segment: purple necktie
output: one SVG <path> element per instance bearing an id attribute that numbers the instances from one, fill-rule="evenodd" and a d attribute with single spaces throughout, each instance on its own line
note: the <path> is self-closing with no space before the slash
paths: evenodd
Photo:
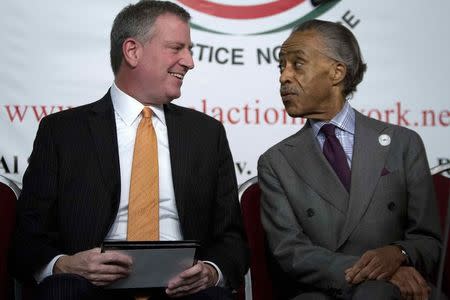
<path id="1" fill-rule="evenodd" d="M 348 192 L 349 190 L 350 192 L 351 173 L 349 166 L 347 162 L 346 156 L 341 144 L 335 135 L 335 130 L 336 126 L 331 124 L 326 124 L 319 130 L 324 133 L 326 139 L 323 146 L 323 153 L 331 165 L 337 175 Z"/>

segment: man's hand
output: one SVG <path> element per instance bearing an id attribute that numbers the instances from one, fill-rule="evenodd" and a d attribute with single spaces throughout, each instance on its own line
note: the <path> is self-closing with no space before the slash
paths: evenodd
<path id="1" fill-rule="evenodd" d="M 195 293 L 215 285 L 218 279 L 218 274 L 216 270 L 213 266 L 208 264 L 201 261 L 198 261 L 195 265 L 179 274 L 174 278 L 169 281 L 168 286 L 166 290 L 167 295 L 171 297 L 179 297 L 184 296 Z"/>
<path id="2" fill-rule="evenodd" d="M 348 283 L 353 284 L 358 284 L 366 280 L 378 280 L 387 278 L 393 275 L 405 260 L 406 259 L 402 253 L 399 247 L 392 245 L 387 246 L 367 251 L 361 257 L 353 266 L 345 271 L 345 278 Z"/>
<path id="3" fill-rule="evenodd" d="M 100 252 L 100 248 L 96 248 L 86 251 L 80 252 L 70 256 L 61 256 L 56 262 L 53 269 L 53 273 L 71 273 L 81 275 L 95 285 L 100 286 L 107 285 L 121 278 L 128 276 L 131 270 L 132 260 L 130 257 L 119 252 L 111 251 L 103 253 Z"/>
<path id="4" fill-rule="evenodd" d="M 424 279 L 420 274 L 414 267 L 410 267 L 402 266 L 395 272 L 389 281 L 400 289 L 403 299 L 411 299 L 415 300 L 428 299 L 431 290 Z"/>

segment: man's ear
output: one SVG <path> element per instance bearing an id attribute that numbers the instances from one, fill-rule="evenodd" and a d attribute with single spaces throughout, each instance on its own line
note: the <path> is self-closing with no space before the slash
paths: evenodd
<path id="1" fill-rule="evenodd" d="M 124 63 L 126 63 L 129 67 L 134 68 L 136 67 L 139 61 L 141 55 L 142 49 L 142 45 L 136 40 L 132 38 L 128 38 L 123 42 L 122 46 L 122 50 Z"/>
<path id="2" fill-rule="evenodd" d="M 340 62 L 335 62 L 332 67 L 330 71 L 330 75 L 333 85 L 337 85 L 341 83 L 344 79 L 346 75 L 347 70 L 346 65 Z"/>

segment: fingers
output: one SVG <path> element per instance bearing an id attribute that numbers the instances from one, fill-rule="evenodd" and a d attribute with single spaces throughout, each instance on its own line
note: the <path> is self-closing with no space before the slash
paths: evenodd
<path id="1" fill-rule="evenodd" d="M 183 285 L 187 285 L 191 284 L 196 281 L 201 277 L 202 266 L 198 264 L 195 265 L 179 274 L 168 282 L 168 288 L 169 290 L 173 290 Z"/>
<path id="2" fill-rule="evenodd" d="M 400 291 L 402 298 L 403 299 L 410 300 L 414 299 L 412 297 L 412 292 L 411 288 L 407 282 L 407 281 L 404 280 L 392 279 L 391 278 L 390 282 L 397 286 L 400 290 Z"/>
<path id="3" fill-rule="evenodd" d="M 92 270 L 91 269 L 91 273 L 105 274 L 114 274 L 123 275 L 125 276 L 129 274 L 131 270 L 130 268 L 119 265 L 105 264 L 100 264 L 96 269 Z"/>
<path id="4" fill-rule="evenodd" d="M 89 250 L 77 253 L 71 256 L 64 256 L 57 260 L 59 272 L 72 273 L 80 275 L 84 277 L 94 284 L 100 286 L 105 285 L 124 277 L 128 276 L 131 270 L 132 262 L 131 257 L 116 251 L 109 251 L 105 253 L 101 253 L 99 248 L 94 248 Z"/>
<path id="5" fill-rule="evenodd" d="M 198 292 L 209 287 L 208 283 L 208 279 L 206 277 L 202 277 L 197 280 L 189 284 L 185 284 L 185 282 L 184 282 L 180 285 L 174 288 L 167 288 L 166 291 L 167 295 L 171 297 L 177 297 L 184 296 Z"/>
<path id="6" fill-rule="evenodd" d="M 196 264 L 179 274 L 174 278 L 169 281 L 168 286 L 170 288 L 174 288 L 184 283 L 185 282 L 190 283 L 198 279 L 201 275 L 202 270 L 202 266 L 200 264 Z"/>
<path id="7" fill-rule="evenodd" d="M 347 282 L 353 284 L 359 283 L 367 278 L 367 276 L 372 272 L 368 272 L 368 270 L 364 270 L 364 273 L 360 274 L 360 273 L 371 261 L 373 257 L 373 253 L 371 251 L 367 251 L 367 252 L 363 254 L 359 260 L 350 268 L 345 271 L 349 270 L 347 271 L 345 277 Z"/>
<path id="8" fill-rule="evenodd" d="M 415 269 L 413 273 L 412 271 L 412 277 L 414 278 L 415 282 L 415 287 L 414 291 L 415 299 L 428 299 L 428 297 L 431 291 L 431 289 L 426 282 L 422 276 Z"/>
<path id="9" fill-rule="evenodd" d="M 407 299 L 417 300 L 428 299 L 430 289 L 428 285 L 421 275 L 412 267 L 402 267 L 399 271 L 395 273 L 390 282 L 394 284 L 399 288 L 402 295 L 402 298 Z"/>
<path id="10" fill-rule="evenodd" d="M 431 291 L 431 290 L 424 278 L 415 270 L 414 271 L 412 274 L 414 278 L 420 287 L 424 289 L 424 290 Z"/>
<path id="11" fill-rule="evenodd" d="M 381 273 L 374 279 L 379 280 L 384 280 L 388 278 L 389 277 L 389 273 L 385 272 L 383 273 Z"/>
<path id="12" fill-rule="evenodd" d="M 411 299 L 418 300 L 426 299 L 428 298 L 429 290 L 430 290 L 424 279 L 422 277 L 415 269 L 412 269 L 410 275 L 409 279 L 407 282 L 409 286 L 409 287 L 407 292 Z"/>
<path id="13" fill-rule="evenodd" d="M 382 273 L 383 269 L 382 265 L 377 261 L 375 257 L 368 263 L 368 264 L 359 271 L 353 279 L 351 283 L 354 284 L 358 284 L 368 279 L 374 279 L 380 275 Z"/>
<path id="14" fill-rule="evenodd" d="M 395 271 L 399 268 L 403 258 L 398 247 L 396 246 L 391 245 L 367 251 L 360 258 L 353 266 L 345 271 L 345 277 L 347 282 L 351 284 L 358 284 L 368 279 L 373 280 L 379 280 L 391 277 Z"/>
<path id="15" fill-rule="evenodd" d="M 118 251 L 107 251 L 109 252 L 102 253 L 99 255 L 100 263 L 107 264 L 119 265 L 127 268 L 131 268 L 133 262 L 131 257 L 122 253 Z"/>
<path id="16" fill-rule="evenodd" d="M 213 277 L 211 273 L 202 261 L 197 264 L 181 273 L 172 280 L 170 281 L 166 290 L 166 294 L 171 297 L 178 297 L 183 296 L 197 292 L 212 286 L 212 282 L 211 278 Z"/>

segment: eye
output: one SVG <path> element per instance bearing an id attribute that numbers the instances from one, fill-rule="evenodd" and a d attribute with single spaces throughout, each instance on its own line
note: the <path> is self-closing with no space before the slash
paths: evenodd
<path id="1" fill-rule="evenodd" d="M 281 74 L 283 72 L 285 68 L 285 64 L 280 64 L 279 63 L 278 68 Z"/>
<path id="2" fill-rule="evenodd" d="M 174 45 L 170 47 L 174 52 L 180 52 L 183 48 L 182 46 L 178 45 Z"/>
<path id="3" fill-rule="evenodd" d="M 294 63 L 296 69 L 300 69 L 303 65 L 303 63 L 299 61 L 296 61 L 295 64 Z"/>

